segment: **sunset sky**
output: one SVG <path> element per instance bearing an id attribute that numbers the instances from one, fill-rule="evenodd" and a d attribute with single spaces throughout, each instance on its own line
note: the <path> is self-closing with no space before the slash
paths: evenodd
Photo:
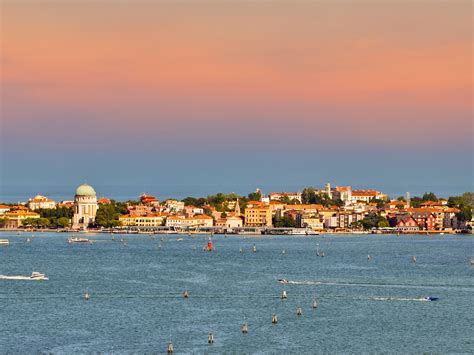
<path id="1" fill-rule="evenodd" d="M 47 1 L 1 0 L 0 76 L 1 80 L 1 195 L 12 185 L 76 185 L 86 181 L 98 185 L 196 185 L 223 186 L 234 192 L 241 186 L 274 186 L 282 189 L 330 182 L 404 192 L 413 185 L 436 191 L 447 186 L 453 192 L 472 191 L 473 171 L 473 54 L 472 2 L 468 1 L 184 1 Z"/>

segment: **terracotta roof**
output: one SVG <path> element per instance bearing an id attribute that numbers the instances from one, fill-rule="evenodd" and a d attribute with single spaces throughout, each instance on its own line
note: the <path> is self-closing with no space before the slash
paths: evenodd
<path id="1" fill-rule="evenodd" d="M 353 190 L 352 192 L 352 196 L 375 196 L 379 193 L 375 190 Z"/>
<path id="2" fill-rule="evenodd" d="M 23 216 L 40 217 L 40 214 L 33 212 L 22 210 L 12 210 L 14 211 L 9 211 L 4 214 L 4 215 L 8 217 L 9 216 L 14 217 L 19 216 Z"/>
<path id="3" fill-rule="evenodd" d="M 196 216 L 189 218 L 192 219 L 213 219 L 212 217 L 205 215 L 194 215 Z"/>

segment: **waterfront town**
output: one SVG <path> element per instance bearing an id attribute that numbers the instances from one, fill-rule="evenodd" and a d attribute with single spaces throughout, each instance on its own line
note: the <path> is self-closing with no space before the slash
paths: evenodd
<path id="1" fill-rule="evenodd" d="M 143 193 L 134 200 L 119 202 L 103 197 L 99 198 L 93 187 L 87 184 L 79 185 L 72 200 L 57 202 L 44 195 L 37 195 L 22 203 L 12 204 L 0 204 L 0 229 L 7 230 L 38 229 L 56 229 L 64 231 L 107 230 L 125 230 L 139 232 L 203 232 L 245 234 L 312 234 L 336 232 L 345 233 L 443 233 L 472 232 L 473 218 L 473 193 L 469 192 L 446 199 L 439 198 L 433 193 L 426 193 L 421 197 L 411 197 L 409 193 L 392 200 L 388 195 L 373 189 L 360 190 L 347 186 L 332 186 L 328 183 L 322 188 L 307 188 L 297 192 L 270 192 L 266 195 L 259 189 L 245 196 L 221 193 L 201 198 L 188 197 L 182 200 L 169 199 L 162 201 L 149 194 Z"/>

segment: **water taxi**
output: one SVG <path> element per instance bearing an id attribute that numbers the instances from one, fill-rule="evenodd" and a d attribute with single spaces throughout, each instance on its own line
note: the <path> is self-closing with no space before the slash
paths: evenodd
<path id="1" fill-rule="evenodd" d="M 49 280 L 44 273 L 36 272 L 32 272 L 30 279 L 34 280 L 38 280 L 40 281 L 45 280 Z"/>

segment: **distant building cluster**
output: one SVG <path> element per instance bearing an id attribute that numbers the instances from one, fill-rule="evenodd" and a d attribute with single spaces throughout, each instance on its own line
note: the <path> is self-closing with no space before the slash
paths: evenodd
<path id="1" fill-rule="evenodd" d="M 295 192 L 272 192 L 265 195 L 258 189 L 247 198 L 228 198 L 220 203 L 218 211 L 215 205 L 201 202 L 198 206 L 173 199 L 161 201 L 154 196 L 144 193 L 136 200 L 125 204 L 126 214 L 122 208 L 116 225 L 123 227 L 165 227 L 180 230 L 215 227 L 225 230 L 234 230 L 242 228 L 264 228 L 288 226 L 316 231 L 348 231 L 366 228 L 370 225 L 379 229 L 388 229 L 402 231 L 435 230 L 450 230 L 463 228 L 473 221 L 463 221 L 458 218 L 459 209 L 448 206 L 448 200 L 424 201 L 412 207 L 409 196 L 392 201 L 385 193 L 372 189 L 357 190 L 349 186 L 332 186 L 328 183 L 321 189 L 307 189 Z M 99 207 L 110 205 L 112 201 L 104 197 L 98 199 L 94 188 L 87 184 L 82 184 L 76 189 L 74 200 L 57 202 L 43 195 L 36 195 L 23 204 L 13 205 L 0 205 L 0 216 L 3 220 L 3 228 L 21 228 L 25 222 L 40 218 L 42 211 L 61 208 L 72 209 L 72 217 L 68 226 L 73 229 L 85 229 L 95 224 Z"/>

